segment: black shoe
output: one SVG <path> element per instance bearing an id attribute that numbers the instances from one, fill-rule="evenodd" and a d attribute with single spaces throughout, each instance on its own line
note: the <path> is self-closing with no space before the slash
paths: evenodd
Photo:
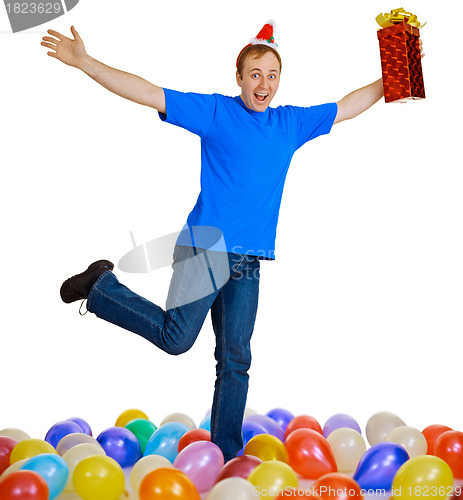
<path id="1" fill-rule="evenodd" d="M 61 299 L 66 303 L 71 303 L 80 299 L 87 299 L 93 285 L 104 272 L 113 270 L 114 264 L 106 260 L 101 260 L 93 263 L 89 266 L 87 270 L 68 279 L 62 284 L 60 291 Z"/>

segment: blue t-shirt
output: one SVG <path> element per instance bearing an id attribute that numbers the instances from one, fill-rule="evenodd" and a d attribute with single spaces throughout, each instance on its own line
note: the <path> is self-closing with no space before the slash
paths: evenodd
<path id="1" fill-rule="evenodd" d="M 283 106 L 269 108 L 264 112 L 258 112 L 248 109 L 240 97 L 230 97 L 218 94 L 209 95 L 193 93 L 184 93 L 165 89 L 166 114 L 159 113 L 161 119 L 198 135 L 201 139 L 201 190 L 195 206 L 187 219 L 187 226 L 212 226 L 222 231 L 227 251 L 273 259 L 278 218 L 285 179 L 294 152 L 305 143 L 319 136 L 330 132 L 337 113 L 336 103 L 307 107 Z"/>

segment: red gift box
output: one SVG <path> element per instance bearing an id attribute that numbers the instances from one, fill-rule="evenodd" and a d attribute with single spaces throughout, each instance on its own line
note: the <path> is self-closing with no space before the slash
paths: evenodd
<path id="1" fill-rule="evenodd" d="M 418 28 L 408 23 L 409 18 L 403 16 L 401 22 L 388 21 L 389 26 L 383 28 L 377 31 L 380 49 L 385 102 L 404 102 L 408 100 L 421 99 L 425 97 L 419 42 L 420 33 Z"/>

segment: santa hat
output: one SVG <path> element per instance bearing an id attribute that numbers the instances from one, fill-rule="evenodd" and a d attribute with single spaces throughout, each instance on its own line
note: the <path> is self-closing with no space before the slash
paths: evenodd
<path id="1" fill-rule="evenodd" d="M 256 37 L 251 39 L 249 42 L 240 52 L 237 59 L 237 63 L 238 65 L 238 60 L 243 50 L 247 47 L 251 45 L 256 45 L 260 44 L 262 45 L 266 45 L 277 51 L 278 51 L 278 46 L 275 42 L 274 37 L 274 32 L 276 31 L 275 27 L 275 23 L 273 20 L 269 20 L 263 27 L 259 32 Z"/>

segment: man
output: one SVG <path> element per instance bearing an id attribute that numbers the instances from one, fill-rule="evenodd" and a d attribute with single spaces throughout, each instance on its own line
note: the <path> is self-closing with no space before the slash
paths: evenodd
<path id="1" fill-rule="evenodd" d="M 338 102 L 304 108 L 292 106 L 268 107 L 279 88 L 281 61 L 273 36 L 273 25 L 269 22 L 238 56 L 236 78 L 242 94 L 234 98 L 221 95 L 185 94 L 156 86 L 139 77 L 107 66 L 89 56 L 77 31 L 71 26 L 73 40 L 49 29 L 50 37 L 44 37 L 42 45 L 53 50 L 47 54 L 81 70 L 109 90 L 127 99 L 157 109 L 162 120 L 184 128 L 201 137 L 201 191 L 174 252 L 174 272 L 165 311 L 121 285 L 112 272 L 113 264 L 105 260 L 92 263 L 87 270 L 65 281 L 61 289 L 61 297 L 67 303 L 87 298 L 87 310 L 106 320 L 139 334 L 166 352 L 180 355 L 192 346 L 210 309 L 216 341 L 217 374 L 211 420 L 211 438 L 222 450 L 226 461 L 234 457 L 243 446 L 241 430 L 248 385 L 248 370 L 251 362 L 250 341 L 257 311 L 260 259 L 274 259 L 274 246 L 279 209 L 286 174 L 294 152 L 305 143 L 320 135 L 329 133 L 333 124 L 355 117 L 377 102 L 384 95 L 381 79 L 346 96 Z M 206 228 L 216 228 L 221 235 L 214 239 Z M 192 301 L 190 290 L 205 289 Z"/>

